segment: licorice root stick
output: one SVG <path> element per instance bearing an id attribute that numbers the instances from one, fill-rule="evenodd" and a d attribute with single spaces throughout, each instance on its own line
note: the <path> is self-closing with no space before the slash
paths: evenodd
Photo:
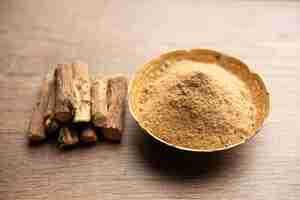
<path id="1" fill-rule="evenodd" d="M 46 110 L 48 104 L 49 94 L 50 89 L 51 77 L 48 73 L 42 82 L 42 85 L 39 92 L 38 99 L 35 105 L 34 106 L 33 110 L 29 124 L 28 133 L 28 137 L 31 142 L 41 141 L 45 139 L 46 137 L 44 126 L 44 113 Z"/>
<path id="2" fill-rule="evenodd" d="M 56 89 L 56 100 L 55 113 L 55 117 L 58 121 L 62 122 L 66 122 L 70 121 L 73 117 L 74 111 L 74 106 L 73 108 L 74 103 L 73 82 L 72 64 L 58 64 L 56 70 L 55 69 Z"/>
<path id="3" fill-rule="evenodd" d="M 127 78 L 121 75 L 115 75 L 117 76 L 110 77 L 108 81 L 107 101 L 107 107 L 108 111 L 106 121 L 103 127 L 103 133 L 105 138 L 109 140 L 116 141 L 120 141 L 122 137 L 124 129 L 124 125 L 125 103 L 127 95 L 127 88 L 128 82 Z"/>
<path id="4" fill-rule="evenodd" d="M 91 112 L 92 117 L 92 121 L 95 127 L 101 128 L 104 127 L 104 123 L 105 124 L 108 111 L 107 108 L 107 94 L 108 80 L 105 76 L 97 75 L 99 76 L 95 77 L 92 83 L 91 91 L 92 105 Z"/>
<path id="5" fill-rule="evenodd" d="M 49 83 L 49 95 L 48 102 L 44 115 L 44 122 L 45 130 L 48 135 L 52 135 L 53 133 L 57 132 L 59 128 L 59 124 L 58 123 L 55 119 L 54 117 L 56 116 L 54 115 L 55 109 L 55 96 L 56 89 L 54 77 L 55 67 L 52 68 L 50 72 Z"/>
<path id="6" fill-rule="evenodd" d="M 91 87 L 88 66 L 89 65 L 77 62 L 72 64 L 73 74 L 73 88 L 75 97 L 74 102 L 74 106 L 75 110 L 73 122 L 77 123 L 80 122 L 89 122 L 91 119 Z"/>

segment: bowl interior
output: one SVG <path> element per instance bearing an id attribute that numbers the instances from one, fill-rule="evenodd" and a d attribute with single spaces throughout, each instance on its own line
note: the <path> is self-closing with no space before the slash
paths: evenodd
<path id="1" fill-rule="evenodd" d="M 213 50 L 201 49 L 193 49 L 191 50 L 180 50 L 174 51 L 164 54 L 157 58 L 153 59 L 141 67 L 136 73 L 129 86 L 129 95 L 128 102 L 130 111 L 134 118 L 143 129 L 154 138 L 167 145 L 183 150 L 201 152 L 208 152 L 224 150 L 237 146 L 243 143 L 254 136 L 262 125 L 269 112 L 269 94 L 260 76 L 255 73 L 250 71 L 247 65 L 242 62 L 238 59 L 231 57 Z M 141 93 L 141 89 L 143 85 L 148 84 L 152 81 L 160 77 L 161 73 L 165 71 L 168 66 L 168 64 L 174 61 L 181 61 L 183 60 L 188 60 L 194 62 L 204 63 L 209 65 L 212 64 L 217 65 L 221 68 L 229 72 L 245 83 L 250 92 L 253 103 L 256 109 L 255 122 L 255 127 L 253 132 L 250 137 L 243 138 L 243 140 L 218 148 L 213 148 L 209 149 L 205 148 L 191 148 L 171 143 L 157 136 L 158 134 L 152 130 L 144 122 L 139 113 L 141 108 L 137 98 Z"/>

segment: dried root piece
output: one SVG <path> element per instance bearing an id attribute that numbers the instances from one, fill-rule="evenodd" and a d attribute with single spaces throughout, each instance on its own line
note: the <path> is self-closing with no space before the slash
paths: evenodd
<path id="1" fill-rule="evenodd" d="M 56 119 L 61 122 L 65 122 L 70 121 L 73 117 L 74 109 L 73 105 L 74 99 L 72 75 L 72 65 L 68 64 L 58 64 L 56 70 L 55 69 L 56 87 L 56 92 L 55 119 Z"/>
<path id="2" fill-rule="evenodd" d="M 84 129 L 83 129 L 80 135 L 80 141 L 84 143 L 93 143 L 97 142 L 98 139 L 97 136 L 95 129 L 91 127 L 89 127 Z"/>
<path id="3" fill-rule="evenodd" d="M 58 132 L 60 128 L 60 126 L 58 122 L 53 118 L 47 118 L 44 122 L 45 129 L 47 134 L 50 136 Z"/>
<path id="4" fill-rule="evenodd" d="M 47 134 L 51 135 L 59 131 L 59 125 L 55 118 L 55 110 L 56 90 L 54 77 L 55 67 L 54 69 L 50 71 L 50 75 L 49 79 L 51 79 L 51 81 L 49 81 L 49 95 L 48 102 L 45 113 L 44 114 L 44 124 L 45 130 Z"/>
<path id="5" fill-rule="evenodd" d="M 38 99 L 38 100 L 34 106 L 32 114 L 29 125 L 28 133 L 28 137 L 31 142 L 41 141 L 45 139 L 46 137 L 44 126 L 43 121 L 44 123 L 44 113 L 47 107 L 48 103 L 49 94 L 50 86 L 50 82 L 51 82 L 49 74 L 47 74 L 47 75 L 43 81 L 39 92 Z"/>
<path id="6" fill-rule="evenodd" d="M 64 127 L 62 128 L 61 128 L 58 139 L 59 145 L 58 143 L 58 147 L 63 149 L 66 148 L 74 147 L 79 141 L 78 134 L 75 129 L 68 127 Z"/>
<path id="7" fill-rule="evenodd" d="M 74 102 L 73 108 L 74 106 L 75 112 L 73 122 L 77 123 L 78 122 L 89 122 L 91 119 L 91 112 L 90 114 L 91 106 L 91 90 L 89 74 L 88 65 L 84 64 L 74 63 L 72 64 L 73 76 L 73 88 L 74 92 L 73 93 L 75 98 L 73 104 Z"/>
<path id="8" fill-rule="evenodd" d="M 120 141 L 122 137 L 124 129 L 124 122 L 125 106 L 125 102 L 127 94 L 127 88 L 128 82 L 127 78 L 121 75 L 117 75 L 117 76 L 110 77 L 108 81 L 108 85 L 107 98 L 108 98 L 107 109 L 108 109 L 107 118 L 103 128 L 103 133 L 105 138 L 109 140 L 116 141 Z"/>
<path id="9" fill-rule="evenodd" d="M 103 127 L 106 121 L 107 114 L 108 112 L 107 107 L 108 109 L 107 102 L 107 96 L 108 80 L 106 77 L 98 76 L 93 80 L 91 90 L 92 106 L 91 110 L 92 114 L 92 121 L 94 125 L 95 126 L 101 128 Z"/>

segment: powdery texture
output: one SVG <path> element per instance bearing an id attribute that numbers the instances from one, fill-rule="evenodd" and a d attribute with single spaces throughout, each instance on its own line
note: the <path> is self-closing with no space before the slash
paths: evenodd
<path id="1" fill-rule="evenodd" d="M 137 96 L 137 114 L 143 126 L 156 136 L 165 141 L 172 144 L 187 148 L 200 149 L 204 150 L 219 149 L 236 144 L 240 143 L 255 134 L 256 107 L 254 105 L 250 91 L 246 84 L 235 75 L 216 64 L 209 64 L 188 60 L 181 60 L 162 64 L 160 71 L 156 72 L 155 76 L 146 80 L 146 84 L 141 84 L 139 88 L 139 92 Z"/>

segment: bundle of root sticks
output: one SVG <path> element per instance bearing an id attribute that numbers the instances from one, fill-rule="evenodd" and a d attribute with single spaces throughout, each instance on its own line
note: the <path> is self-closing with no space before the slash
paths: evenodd
<path id="1" fill-rule="evenodd" d="M 56 138 L 58 141 L 58 147 L 63 149 L 76 146 L 79 143 L 95 143 L 101 138 L 113 141 L 119 142 L 122 138 L 124 127 L 124 120 L 125 104 L 128 82 L 125 76 L 117 75 L 108 77 L 99 75 L 90 79 L 88 65 L 80 63 L 74 63 L 72 64 L 59 64 L 49 71 L 42 83 L 37 103 L 35 104 L 29 125 L 28 136 L 30 142 L 35 143 L 43 141 L 47 138 Z"/>

